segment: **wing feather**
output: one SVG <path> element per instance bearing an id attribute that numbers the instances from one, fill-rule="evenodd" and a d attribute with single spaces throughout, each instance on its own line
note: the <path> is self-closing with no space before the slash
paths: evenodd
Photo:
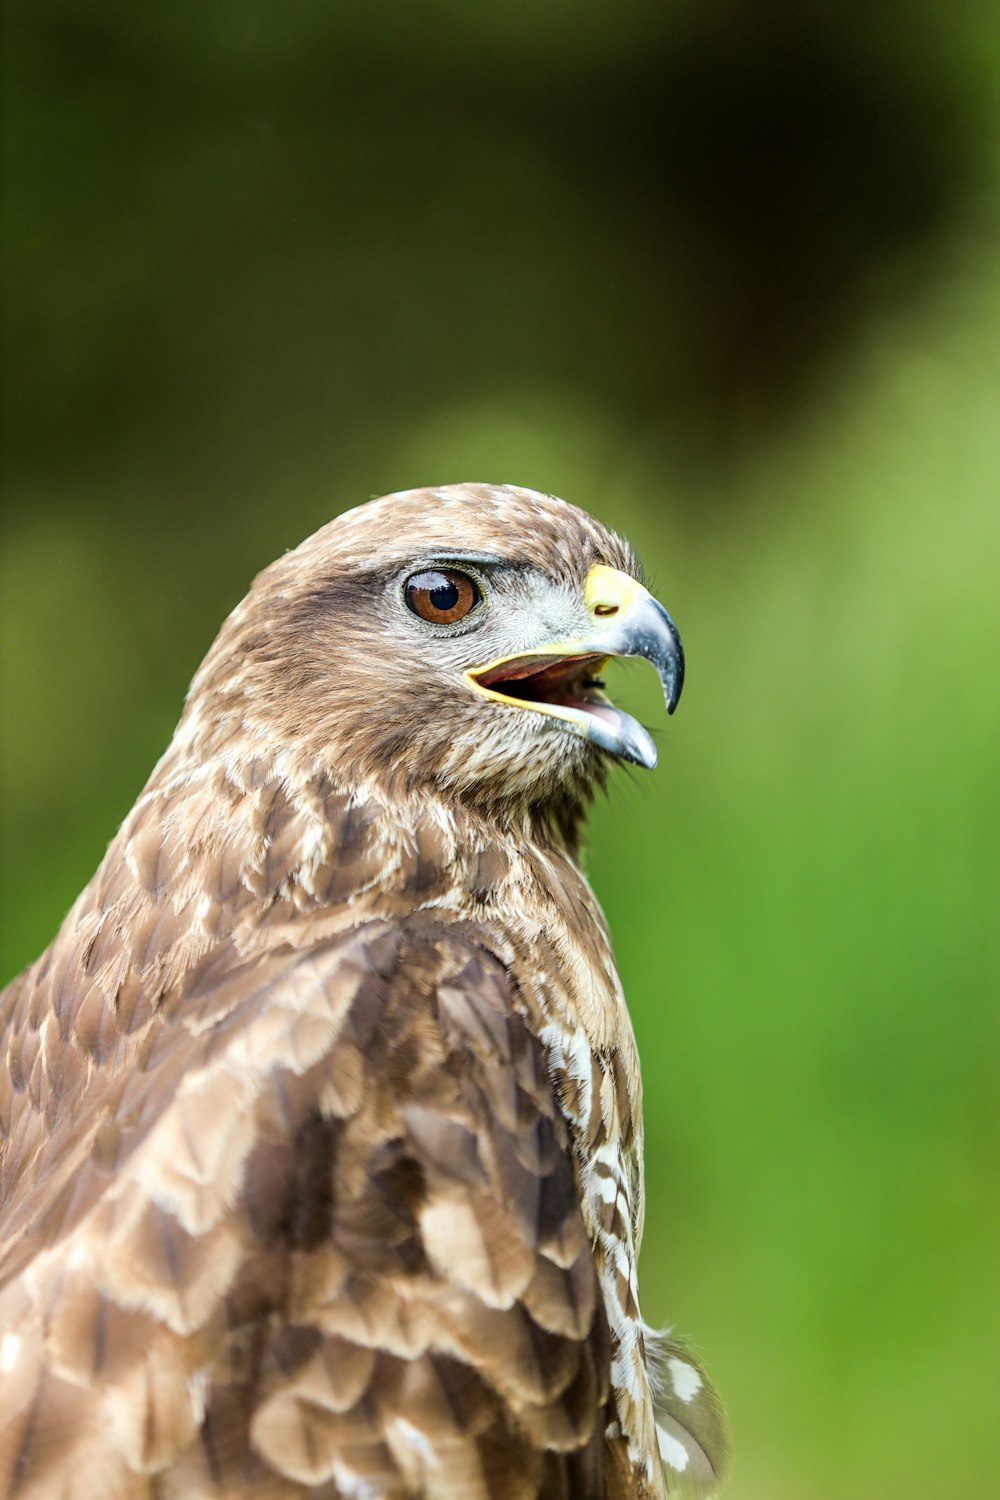
<path id="1" fill-rule="evenodd" d="M 501 962 L 458 931 L 373 922 L 308 951 L 279 948 L 240 960 L 229 944 L 206 954 L 133 1033 L 123 1034 L 97 997 L 67 1014 L 63 1049 L 85 1063 L 59 1061 L 62 1102 L 53 1116 L 43 1082 L 56 1061 L 51 1035 L 25 1022 L 38 997 L 26 988 L 7 1016 L 9 1072 L 0 1101 L 5 1128 L 5 1209 L 0 1244 L 0 1325 L 6 1332 L 0 1377 L 0 1494 L 33 1497 L 107 1495 L 368 1495 L 515 1500 L 599 1492 L 612 1351 L 579 1201 L 572 1145 L 538 1041 L 518 1014 L 513 982 Z M 160 889 L 162 856 L 142 846 L 134 854 L 148 887 Z M 168 920 L 163 910 L 143 941 L 149 964 Z"/>

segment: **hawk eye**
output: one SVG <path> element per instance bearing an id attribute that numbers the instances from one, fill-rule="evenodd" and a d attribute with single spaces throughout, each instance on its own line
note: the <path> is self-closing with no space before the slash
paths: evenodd
<path id="1" fill-rule="evenodd" d="M 412 576 L 407 580 L 404 593 L 407 606 L 418 617 L 428 622 L 438 624 L 451 624 L 463 619 L 482 602 L 482 594 L 476 582 L 466 574 L 454 569 L 429 569 Z"/>

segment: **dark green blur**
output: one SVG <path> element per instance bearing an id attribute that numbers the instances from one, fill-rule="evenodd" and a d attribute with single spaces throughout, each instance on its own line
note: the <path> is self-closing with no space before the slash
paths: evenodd
<path id="1" fill-rule="evenodd" d="M 609 916 L 642 1050 L 646 1091 L 648 1206 L 643 1273 L 644 1315 L 693 1334 L 728 1400 L 736 1445 L 733 1500 L 976 1500 L 993 1491 L 1000 1454 L 997 1128 L 1000 427 L 1000 13 L 996 4 L 656 4 L 303 1 L 124 6 L 105 0 L 11 0 L 3 24 L 4 418 L 1 980 L 44 948 L 167 741 L 194 667 L 255 571 L 342 508 L 395 488 L 467 479 L 520 482 L 574 499 L 632 537 L 685 640 L 689 674 L 679 713 L 668 724 L 647 668 L 621 668 L 615 683 L 659 737 L 659 771 L 619 773 L 594 818 L 590 871 Z"/>

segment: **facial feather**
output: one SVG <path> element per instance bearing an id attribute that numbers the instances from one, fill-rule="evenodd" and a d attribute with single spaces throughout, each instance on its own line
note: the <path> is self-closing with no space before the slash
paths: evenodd
<path id="1" fill-rule="evenodd" d="M 231 614 L 194 681 L 176 742 L 186 756 L 278 744 L 307 762 L 341 768 L 348 757 L 362 779 L 400 791 L 429 786 L 469 802 L 509 826 L 523 826 L 536 816 L 572 838 L 592 789 L 606 774 L 606 758 L 594 746 L 559 723 L 501 704 L 487 705 L 470 692 L 462 673 L 479 662 L 528 649 L 534 640 L 571 636 L 588 624 L 583 602 L 585 579 L 596 561 L 637 575 L 636 561 L 626 543 L 577 508 L 545 495 L 503 487 L 463 486 L 404 492 L 342 516 L 260 574 L 244 602 Z M 404 578 L 426 560 L 457 555 L 496 559 L 475 564 L 488 600 L 480 621 L 454 634 L 435 633 L 406 610 L 402 597 Z"/>

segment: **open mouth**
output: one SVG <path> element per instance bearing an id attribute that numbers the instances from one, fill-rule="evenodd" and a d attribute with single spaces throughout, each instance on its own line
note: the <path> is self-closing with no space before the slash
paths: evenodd
<path id="1" fill-rule="evenodd" d="M 491 690 L 496 696 L 538 707 L 566 708 L 589 712 L 611 707 L 603 692 L 604 684 L 598 675 L 607 661 L 606 657 L 590 655 L 554 659 L 550 656 L 529 656 L 508 660 L 471 674 L 479 687 Z"/>
<path id="2" fill-rule="evenodd" d="M 590 623 L 578 637 L 537 644 L 534 650 L 502 657 L 465 670 L 463 678 L 472 692 L 493 702 L 558 719 L 561 724 L 613 756 L 652 769 L 657 763 L 657 750 L 648 730 L 606 698 L 600 674 L 609 658 L 643 658 L 654 666 L 662 684 L 667 712 L 672 713 L 679 699 L 684 677 L 684 657 L 677 629 L 666 610 L 632 577 L 598 562 L 590 568 L 584 590 L 584 602 Z"/>
<path id="3" fill-rule="evenodd" d="M 576 655 L 529 654 L 503 660 L 466 672 L 467 681 L 480 693 L 497 701 L 531 709 L 564 721 L 570 727 L 611 754 L 649 766 L 655 764 L 655 750 L 647 733 L 633 718 L 613 704 L 605 694 L 600 674 L 609 658 L 606 654 L 591 653 Z"/>

